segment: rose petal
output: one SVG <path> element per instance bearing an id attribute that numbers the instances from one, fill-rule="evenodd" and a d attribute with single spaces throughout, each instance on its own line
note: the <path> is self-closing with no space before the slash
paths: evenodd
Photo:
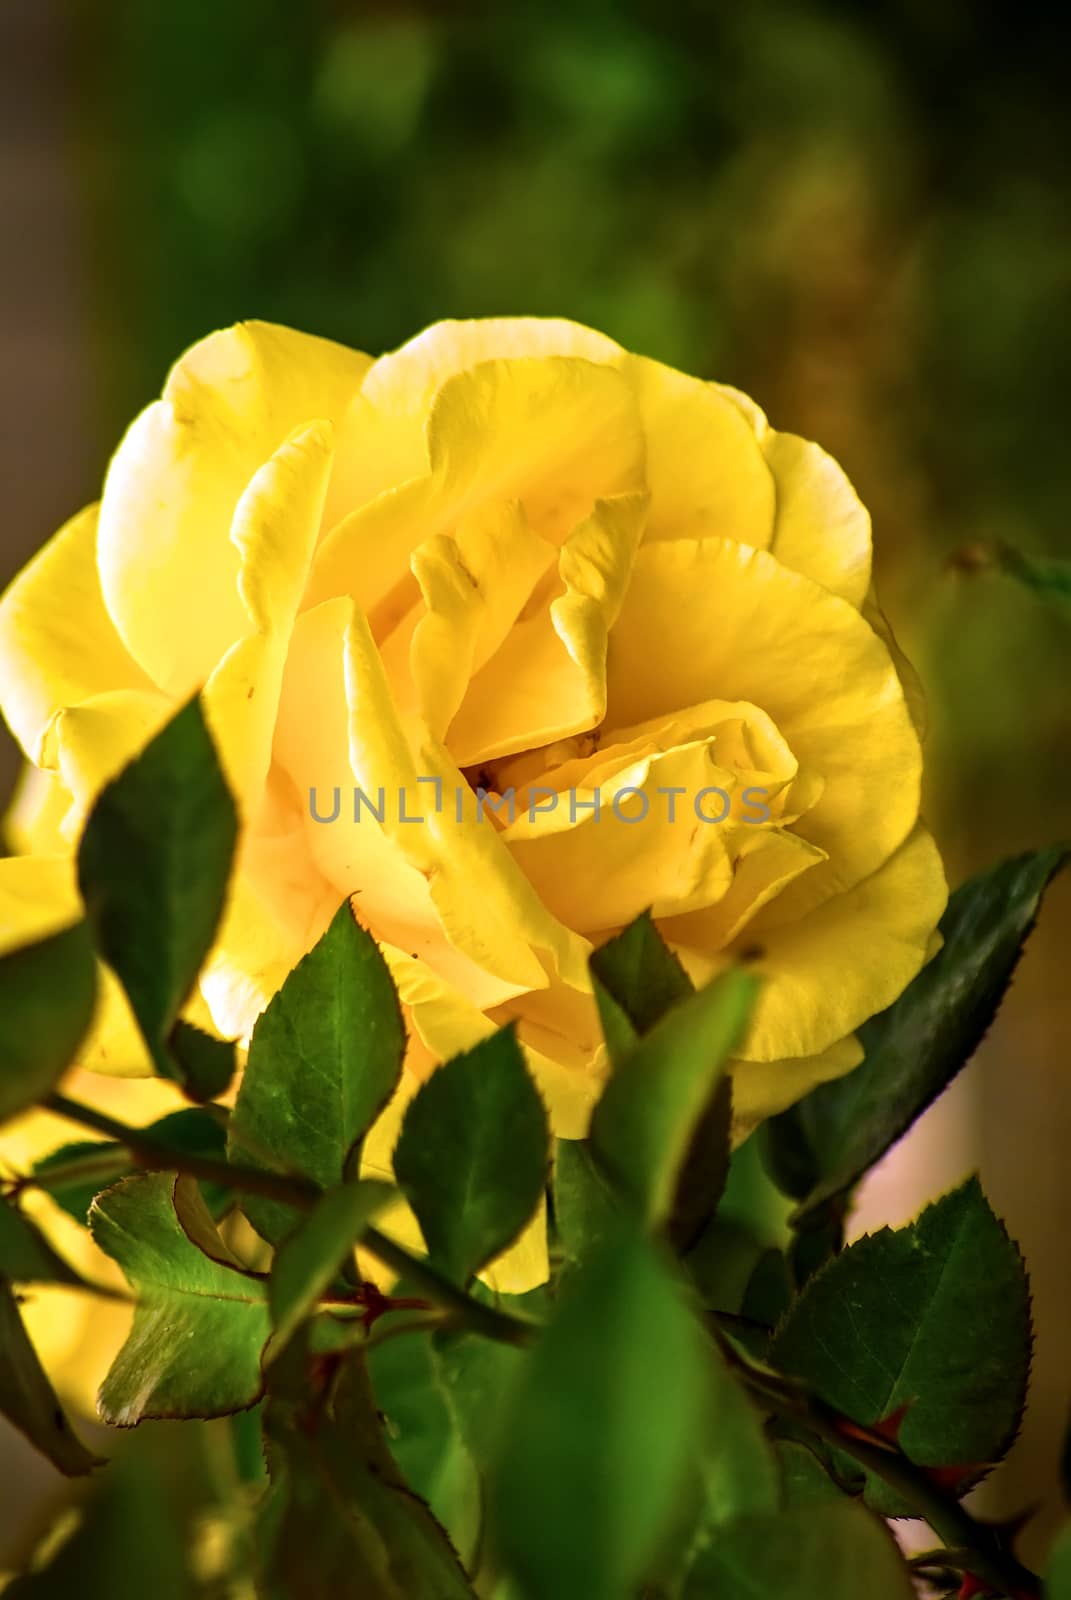
<path id="1" fill-rule="evenodd" d="M 65 524 L 18 575 L 0 601 L 0 699 L 6 719 L 30 760 L 42 766 L 55 760 L 48 736 L 56 712 L 110 689 L 150 690 L 149 680 L 127 652 L 104 605 L 97 565 L 97 506 L 89 507 Z"/>
<path id="2" fill-rule="evenodd" d="M 731 842 L 733 857 L 733 877 L 728 889 L 716 904 L 680 916 L 670 912 L 660 925 L 664 938 L 711 952 L 720 950 L 738 937 L 762 908 L 803 874 L 815 870 L 828 858 L 825 852 L 785 828 L 757 825 L 735 828 Z"/>
<path id="3" fill-rule="evenodd" d="M 766 925 L 767 910 L 751 921 L 744 938 L 757 946 L 752 966 L 763 982 L 740 1058 L 764 1063 L 819 1054 L 896 1000 L 928 959 L 933 931 L 947 903 L 947 887 L 939 854 L 929 833 L 919 822 L 907 840 L 880 869 L 851 890 L 828 901 L 793 923 L 772 927 Z M 709 981 L 732 957 L 675 944 L 683 963 L 696 983 Z"/>
<path id="4" fill-rule="evenodd" d="M 239 554 L 229 536 L 236 508 L 253 476 L 295 428 L 317 418 L 340 422 L 357 393 L 370 359 L 336 344 L 265 323 L 247 323 L 209 337 L 193 347 L 170 373 L 162 396 L 133 423 L 110 465 L 100 511 L 100 568 L 106 605 L 131 653 L 160 686 L 178 698 L 187 696 L 205 679 L 230 646 L 248 631 L 247 613 L 238 592 Z"/>
<path id="5" fill-rule="evenodd" d="M 807 1057 L 787 1058 L 769 1062 L 734 1061 L 730 1066 L 733 1098 L 733 1145 L 738 1145 L 763 1121 L 778 1114 L 822 1083 L 842 1077 L 859 1065 L 865 1052 L 854 1034 L 831 1044 L 824 1052 Z"/>
<path id="6" fill-rule="evenodd" d="M 586 1009 L 588 1027 L 596 1027 L 594 1005 L 590 995 L 580 996 L 552 978 L 547 989 L 521 995 L 489 1011 L 479 1010 L 472 1000 L 424 962 L 386 944 L 383 950 L 422 1052 L 409 1051 L 410 1069 L 425 1077 L 434 1065 L 470 1048 L 509 1021 L 522 1021 L 519 1037 L 529 1069 L 547 1107 L 553 1130 L 561 1137 L 583 1137 L 597 1093 L 588 1076 L 586 1056 L 579 1071 L 576 1062 L 563 1062 L 556 1047 L 548 1054 L 539 1048 L 539 1028 L 521 1020 L 530 1006 L 534 1015 L 541 999 L 552 993 L 567 993 Z"/>
<path id="7" fill-rule="evenodd" d="M 510 858 L 491 823 L 477 815 L 476 800 L 453 761 L 437 741 L 414 730 L 415 750 L 397 717 L 381 661 L 364 618 L 355 610 L 347 633 L 345 675 L 348 706 L 350 764 L 357 783 L 369 794 L 383 787 L 388 793 L 384 831 L 400 848 L 409 865 L 424 875 L 441 924 L 451 943 L 481 967 L 510 984 L 531 987 L 546 981 L 534 949 L 553 951 L 559 962 L 583 965 L 582 945 L 549 915 Z M 394 795 L 406 797 L 406 821 Z"/>
<path id="8" fill-rule="evenodd" d="M 200 976 L 200 989 L 216 1027 L 224 1036 L 247 1041 L 254 1023 L 291 970 L 325 931 L 342 897 L 319 871 L 306 845 L 297 798 L 283 773 L 270 776 L 258 815 L 258 827 L 242 839 L 219 931 Z"/>
<path id="9" fill-rule="evenodd" d="M 884 645 L 854 608 L 778 562 L 772 555 L 725 540 L 662 542 L 640 548 L 622 610 L 611 636 L 608 660 L 608 732 L 706 700 L 711 694 L 754 702 L 767 711 L 803 768 L 825 780 L 822 794 L 793 830 L 830 856 L 777 900 L 787 919 L 868 877 L 904 841 L 918 814 L 921 774 L 921 750 L 895 669 Z"/>
<path id="10" fill-rule="evenodd" d="M 18 774 L 13 795 L 3 821 L 5 841 L 16 854 L 62 854 L 69 848 L 61 830 L 72 798 L 61 777 L 56 773 L 25 764 Z"/>
<path id="11" fill-rule="evenodd" d="M 643 357 L 627 356 L 620 368 L 637 396 L 647 444 L 647 476 L 652 502 L 644 541 L 705 536 L 728 537 L 763 549 L 770 543 L 774 527 L 775 492 L 772 474 L 750 424 L 720 388 Z"/>
<path id="12" fill-rule="evenodd" d="M 503 835 L 519 865 L 555 914 L 570 926 L 584 932 L 623 926 L 649 906 L 657 917 L 710 905 L 723 897 L 732 881 L 733 866 L 723 825 L 703 821 L 693 808 L 692 797 L 713 786 L 731 794 L 737 787 L 736 775 L 713 764 L 709 741 L 696 741 L 627 766 L 599 791 L 599 814 L 576 803 L 589 798 L 572 791 L 555 802 L 555 810 L 568 814 L 571 825 L 542 831 L 538 807 L 551 805 L 551 797 L 532 790 L 529 807 Z M 667 789 L 684 791 L 684 797 L 664 793 Z M 668 821 L 671 800 L 675 821 Z"/>
<path id="13" fill-rule="evenodd" d="M 538 953 L 544 953 L 567 983 L 588 988 L 587 961 L 591 946 L 552 914 L 520 869 L 445 748 L 429 737 L 418 746 L 417 770 L 439 781 L 444 802 L 441 812 L 428 808 L 426 833 L 432 842 L 432 859 L 428 871 L 429 888 L 444 930 L 454 945 L 484 969 L 521 988 L 542 988 L 548 980 Z"/>
<path id="14" fill-rule="evenodd" d="M 353 604 L 342 597 L 303 613 L 296 622 L 287 663 L 274 742 L 275 761 L 293 782 L 291 823 L 301 838 L 312 871 L 334 887 L 336 902 L 351 895 L 358 915 L 377 935 L 407 950 L 431 954 L 440 962 L 448 947 L 424 875 L 408 861 L 402 848 L 384 827 L 388 810 L 398 816 L 400 775 L 383 770 L 373 783 L 356 778 L 350 763 L 349 740 L 350 708 L 346 693 L 345 660 Z M 409 815 L 418 815 L 428 790 L 410 797 Z M 362 787 L 364 797 L 354 804 L 354 787 Z M 478 967 L 465 975 L 479 981 Z"/>
<path id="15" fill-rule="evenodd" d="M 844 471 L 834 459 L 813 442 L 769 428 L 765 415 L 753 401 L 728 386 L 717 387 L 749 423 L 776 484 L 776 512 L 771 539 L 762 542 L 778 559 L 859 608 L 867 592 L 870 579 L 872 547 L 870 518 Z"/>
<path id="16" fill-rule="evenodd" d="M 553 548 L 531 531 L 519 502 L 507 501 L 481 508 L 459 523 L 454 539 L 439 533 L 415 549 L 410 564 L 419 585 L 424 607 L 418 609 L 409 652 L 416 702 L 433 735 L 442 738 L 462 703 L 470 680 L 503 644 L 536 583 L 555 560 Z"/>
<path id="17" fill-rule="evenodd" d="M 77 921 L 84 913 L 76 878 L 76 864 L 72 854 L 45 856 L 23 856 L 0 859 L 0 951 L 4 952 L 41 939 Z M 77 1062 L 84 1067 L 121 1076 L 147 1076 L 154 1070 L 122 990 L 108 967 L 98 966 L 98 1001 L 89 1033 L 78 1051 Z"/>
<path id="18" fill-rule="evenodd" d="M 295 430 L 253 477 L 238 503 L 229 538 L 239 552 L 238 591 L 247 616 L 245 636 L 232 645 L 209 677 L 204 692 L 206 715 L 230 786 L 246 822 L 255 815 L 270 763 L 273 736 L 288 648 L 322 517 L 324 500 L 332 462 L 333 437 L 330 425 L 321 421 Z"/>
<path id="19" fill-rule="evenodd" d="M 49 856 L 25 856 L 0 859 L 0 954 L 42 939 L 78 920 L 84 914 L 77 886 L 75 863 L 69 854 Z"/>
<path id="20" fill-rule="evenodd" d="M 98 694 L 60 713 L 53 728 L 59 770 L 70 797 L 70 806 L 63 823 L 63 835 L 73 846 L 82 831 L 88 812 L 103 788 L 121 772 L 166 724 L 172 713 L 172 704 L 166 696 L 152 690 L 117 690 Z"/>
<path id="21" fill-rule="evenodd" d="M 558 593 L 548 592 L 531 615 L 523 614 L 502 645 L 474 677 L 448 732 L 447 741 L 459 764 L 469 767 L 564 738 L 600 723 L 606 711 L 606 662 L 609 637 L 621 607 L 641 535 L 646 509 L 646 496 L 625 495 L 598 502 L 590 516 L 565 540 L 558 559 Z"/>
<path id="22" fill-rule="evenodd" d="M 613 366 L 624 354 L 612 340 L 579 325 L 559 319 L 503 318 L 439 322 L 373 364 L 364 379 L 361 397 L 340 440 L 340 463 L 329 506 L 330 526 L 348 512 L 402 481 L 424 474 L 427 468 L 425 425 L 436 393 L 448 380 L 480 363 L 530 357 L 570 357 Z"/>
<path id="23" fill-rule="evenodd" d="M 318 550 L 306 602 L 310 606 L 337 595 L 351 595 L 367 615 L 377 638 L 402 617 L 418 596 L 408 563 L 415 548 L 436 533 L 449 533 L 476 508 L 501 499 L 520 501 L 535 532 L 558 542 L 590 513 L 597 499 L 644 489 L 644 443 L 634 396 L 618 372 L 579 359 L 491 361 L 450 377 L 435 394 L 426 423 L 426 454 L 412 476 L 347 514 L 326 536 Z"/>

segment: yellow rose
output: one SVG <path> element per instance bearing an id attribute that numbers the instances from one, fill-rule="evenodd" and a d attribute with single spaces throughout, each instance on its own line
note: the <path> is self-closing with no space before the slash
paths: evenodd
<path id="1" fill-rule="evenodd" d="M 522 319 L 440 324 L 379 361 L 274 325 L 248 324 L 207 338 L 182 357 L 157 401 L 134 422 L 110 465 L 101 501 L 60 530 L 0 602 L 0 703 L 30 763 L 9 823 L 19 857 L 0 862 L 0 908 L 8 944 L 71 916 L 77 906 L 71 853 L 92 798 L 191 693 L 200 689 L 244 826 L 228 911 L 196 998 L 223 1034 L 242 1037 L 345 895 L 387 951 L 411 1025 L 405 1085 L 373 1143 L 385 1162 L 402 1101 L 435 1063 L 514 1018 L 559 1135 L 581 1137 L 605 1072 L 587 968 L 590 951 L 650 905 L 662 933 L 698 983 L 747 951 L 766 982 L 733 1076 L 738 1133 L 859 1060 L 854 1029 L 897 997 L 931 952 L 947 894 L 938 853 L 919 819 L 921 748 L 890 639 L 870 599 L 870 520 L 843 473 L 818 446 L 771 429 L 756 405 L 732 389 L 684 376 L 568 322 Z M 81 1065 L 123 1075 L 149 1071 L 124 1001 L 112 983 Z"/>

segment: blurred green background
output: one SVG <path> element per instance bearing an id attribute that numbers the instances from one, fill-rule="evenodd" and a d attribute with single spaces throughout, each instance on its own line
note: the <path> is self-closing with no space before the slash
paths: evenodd
<path id="1" fill-rule="evenodd" d="M 0 17 L 6 79 L 1 104 L 0 210 L 6 223 L 1 318 L 5 579 L 61 518 L 95 495 L 110 448 L 183 347 L 210 329 L 247 316 L 279 319 L 378 353 L 440 317 L 530 312 L 576 317 L 640 351 L 748 390 L 779 425 L 818 439 L 843 462 L 875 517 L 881 601 L 923 676 L 931 706 L 929 808 L 955 881 L 1000 855 L 1071 834 L 1071 624 L 1023 589 L 956 553 L 1004 537 L 1035 553 L 1071 554 L 1071 341 L 1067 336 L 1071 238 L 1064 169 L 1071 136 L 1066 8 L 989 0 L 765 0 L 749 4 L 656 0 L 378 5 L 272 0 L 10 0 Z M 1023 1441 L 990 1492 L 999 1507 L 1045 1500 L 1034 1548 L 1056 1515 L 1056 1464 L 1068 1403 L 1063 1353 L 1071 1327 L 1068 1251 L 1071 1032 L 1065 982 L 1071 895 L 1060 885 L 1006 1010 L 966 1081 L 893 1163 L 880 1203 L 903 1214 L 973 1163 L 1026 1251 L 1038 1289 L 1038 1382 Z"/>

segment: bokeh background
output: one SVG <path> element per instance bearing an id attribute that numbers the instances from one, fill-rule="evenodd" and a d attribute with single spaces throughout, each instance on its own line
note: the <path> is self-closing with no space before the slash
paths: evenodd
<path id="1" fill-rule="evenodd" d="M 336 0 L 6 0 L 0 11 L 0 580 L 5 582 L 60 521 L 97 494 L 104 465 L 127 420 L 158 391 L 169 362 L 204 331 L 249 316 L 278 319 L 379 353 L 438 317 L 543 312 L 590 322 L 634 349 L 747 389 L 778 425 L 818 439 L 843 462 L 875 517 L 881 601 L 927 686 L 931 715 L 928 809 L 955 881 L 1002 855 L 1071 835 L 1071 621 L 974 559 L 977 547 L 1005 538 L 1036 554 L 1070 555 L 1071 227 L 1064 168 L 1071 135 L 1066 8 L 1022 0 L 773 0 L 734 6 L 711 0 L 533 0 L 360 4 Z M 1067 985 L 1071 884 L 1057 884 L 1007 1005 L 972 1068 L 871 1182 L 858 1225 L 902 1218 L 973 1165 L 1026 1254 L 1035 1280 L 1037 1339 L 1035 1392 L 1020 1444 L 985 1492 L 993 1514 L 1041 1502 L 1026 1551 L 1039 1559 L 1059 1513 L 1057 1461 L 1068 1409 L 1071 1011 Z M 3 1447 L 8 1527 L 49 1478 L 13 1440 Z M 0 780 L 9 789 L 17 763 L 5 739 Z"/>

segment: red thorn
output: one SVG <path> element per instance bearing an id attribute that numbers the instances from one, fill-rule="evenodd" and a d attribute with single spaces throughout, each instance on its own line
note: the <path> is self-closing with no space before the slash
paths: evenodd
<path id="1" fill-rule="evenodd" d="M 881 1442 L 896 1447 L 899 1443 L 899 1435 L 905 1419 L 915 1402 L 911 1399 L 880 1420 L 867 1426 L 857 1424 L 847 1417 L 841 1416 L 836 1419 L 837 1430 L 846 1437 L 870 1444 Z"/>
<path id="2" fill-rule="evenodd" d="M 998 1593 L 988 1584 L 971 1573 L 966 1573 L 963 1578 L 962 1586 L 957 1593 L 956 1600 L 986 1600 Z M 1037 1600 L 1038 1591 L 1018 1588 L 1006 1591 L 1015 1600 Z M 1005 1593 L 1002 1588 L 999 1593 Z"/>
<path id="3" fill-rule="evenodd" d="M 905 1420 L 915 1401 L 913 1397 L 904 1403 L 884 1418 L 874 1424 L 871 1431 L 895 1444 L 899 1442 L 899 1435 Z"/>
<path id="4" fill-rule="evenodd" d="M 353 1303 L 364 1308 L 361 1320 L 366 1329 L 370 1329 L 379 1318 L 391 1312 L 403 1310 L 431 1310 L 430 1301 L 412 1297 L 393 1297 L 386 1295 L 371 1281 L 363 1281 L 348 1297 Z"/>
<path id="5" fill-rule="evenodd" d="M 965 1574 L 961 1588 L 957 1593 L 956 1600 L 979 1600 L 979 1597 L 994 1597 L 998 1592 L 972 1574 Z M 1037 1592 L 1018 1588 L 1006 1592 L 1016 1600 L 1037 1600 Z"/>
<path id="6" fill-rule="evenodd" d="M 993 1594 L 991 1587 L 984 1583 L 972 1574 L 968 1573 L 964 1575 L 962 1586 L 957 1595 L 957 1600 L 976 1600 L 980 1597 L 988 1596 Z"/>
<path id="7" fill-rule="evenodd" d="M 937 1467 L 926 1467 L 922 1469 L 931 1482 L 938 1487 L 957 1493 L 969 1485 L 974 1483 L 989 1470 L 993 1464 L 985 1462 L 960 1463 Z"/>

